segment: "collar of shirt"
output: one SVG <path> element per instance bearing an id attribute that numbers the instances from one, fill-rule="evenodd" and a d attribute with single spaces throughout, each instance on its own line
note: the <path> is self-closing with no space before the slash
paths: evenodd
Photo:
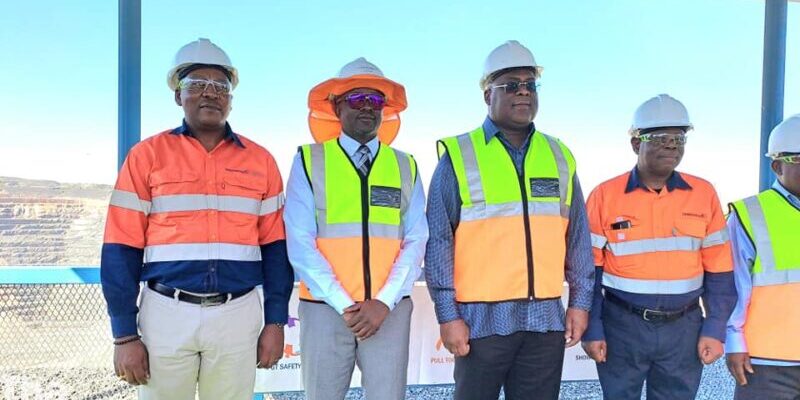
<path id="1" fill-rule="evenodd" d="M 228 122 L 225 122 L 225 131 L 224 140 L 229 140 L 234 142 L 238 147 L 245 148 L 244 144 L 241 141 L 237 134 L 234 133 Z M 172 130 L 171 134 L 182 134 L 191 137 L 195 137 L 185 120 L 182 121 L 182 125 Z"/>
<path id="2" fill-rule="evenodd" d="M 357 152 L 361 145 L 360 143 L 346 134 L 342 132 L 339 136 L 339 143 L 351 159 L 355 158 Z M 379 148 L 379 142 L 376 136 L 365 144 L 369 148 L 370 152 L 370 160 L 374 160 Z"/>
<path id="3" fill-rule="evenodd" d="M 485 138 L 487 144 L 493 137 L 498 135 L 501 131 L 493 121 L 487 116 L 482 126 L 484 132 Z M 522 148 L 527 148 L 528 142 L 531 136 L 531 133 L 535 132 L 535 124 L 531 122 L 530 128 L 530 132 L 523 145 Z"/>
<path id="4" fill-rule="evenodd" d="M 799 198 L 791 193 L 776 179 L 772 186 L 772 188 L 780 193 L 784 197 L 793 205 L 798 208 L 800 208 L 800 198 Z"/>
<path id="5" fill-rule="evenodd" d="M 672 192 L 675 189 L 690 190 L 693 188 L 681 177 L 680 172 L 674 171 L 667 181 L 666 185 L 668 192 Z M 631 192 L 638 188 L 648 191 L 650 190 L 647 186 L 642 183 L 639 177 L 638 167 L 634 167 L 629 176 L 625 191 L 627 193 Z"/>

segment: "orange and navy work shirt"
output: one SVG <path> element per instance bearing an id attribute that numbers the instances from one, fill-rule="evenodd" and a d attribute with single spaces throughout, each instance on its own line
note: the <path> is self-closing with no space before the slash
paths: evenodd
<path id="1" fill-rule="evenodd" d="M 709 182 L 691 175 L 674 172 L 661 190 L 652 190 L 640 182 L 638 168 L 623 174 L 601 184 L 590 194 L 587 204 L 595 265 L 598 266 L 596 292 L 601 292 L 601 288 L 632 304 L 642 307 L 661 310 L 676 310 L 687 306 L 703 295 L 708 307 L 709 328 L 705 329 L 704 335 L 724 340 L 726 321 L 735 303 L 736 297 L 732 271 L 732 257 L 724 217 L 717 194 Z M 599 340 L 598 334 L 590 329 L 588 340 Z M 599 317 L 593 305 L 592 317 Z M 596 293 L 596 297 L 602 302 L 602 293 Z"/>
<path id="2" fill-rule="evenodd" d="M 293 283 L 293 275 L 286 256 L 285 237 L 282 215 L 284 197 L 281 177 L 275 161 L 269 152 L 255 143 L 233 132 L 227 124 L 225 138 L 209 153 L 183 123 L 181 127 L 158 134 L 139 143 L 131 149 L 120 172 L 110 200 L 101 259 L 101 281 L 108 306 L 114 337 L 136 334 L 137 299 L 140 281 L 155 281 L 168 286 L 195 293 L 236 293 L 263 284 L 265 295 L 265 321 L 285 323 L 288 316 L 288 301 Z"/>

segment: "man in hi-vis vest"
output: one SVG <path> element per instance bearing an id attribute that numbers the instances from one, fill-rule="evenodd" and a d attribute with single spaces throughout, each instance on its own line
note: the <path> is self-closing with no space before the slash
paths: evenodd
<path id="1" fill-rule="evenodd" d="M 489 114 L 476 130 L 439 141 L 440 160 L 432 177 L 427 215 L 431 233 L 426 255 L 426 280 L 433 300 L 444 346 L 455 355 L 455 399 L 497 399 L 502 386 L 507 399 L 558 399 L 565 348 L 578 343 L 586 327 L 592 292 L 593 270 L 586 213 L 572 152 L 557 139 L 538 131 L 533 123 L 538 107 L 537 87 L 541 70 L 530 51 L 516 41 L 508 41 L 492 51 L 487 58 L 480 84 Z M 570 285 L 569 309 L 565 312 L 560 299 L 565 278 Z"/>
<path id="2" fill-rule="evenodd" d="M 639 400 L 646 380 L 648 399 L 681 400 L 694 399 L 699 386 L 703 364 L 710 364 L 722 356 L 726 322 L 736 300 L 727 230 L 717 195 L 712 185 L 701 178 L 675 171 L 683 156 L 688 132 L 692 128 L 686 108 L 677 100 L 663 93 L 646 101 L 636 109 L 630 131 L 632 148 L 638 157 L 636 166 L 631 170 L 600 184 L 589 196 L 587 203 L 596 271 L 595 299 L 592 307 L 589 327 L 583 339 L 583 348 L 596 363 L 604 398 L 610 400 Z M 702 295 L 707 318 L 702 316 L 699 304 Z"/>
<path id="3" fill-rule="evenodd" d="M 388 146 L 396 136 L 400 125 L 399 113 L 407 107 L 404 86 L 384 77 L 380 69 L 363 58 L 359 58 L 341 68 L 338 76 L 315 86 L 309 93 L 309 125 L 316 144 L 301 146 L 295 158 L 288 183 L 285 217 L 289 258 L 301 280 L 299 315 L 303 383 L 307 399 L 344 399 L 355 364 L 360 366 L 366 399 L 392 400 L 404 398 L 408 361 L 410 318 L 413 306 L 410 297 L 414 282 L 419 275 L 428 234 L 424 211 L 424 194 L 413 157 Z"/>
<path id="4" fill-rule="evenodd" d="M 769 138 L 767 156 L 772 159 L 771 167 L 777 178 L 771 189 L 731 204 L 728 225 L 733 250 L 734 272 L 738 294 L 738 301 L 728 323 L 726 347 L 728 367 L 738 384 L 735 391 L 735 400 L 800 400 L 800 342 L 796 339 L 800 328 L 800 240 L 800 114 L 796 114 L 775 127 Z"/>

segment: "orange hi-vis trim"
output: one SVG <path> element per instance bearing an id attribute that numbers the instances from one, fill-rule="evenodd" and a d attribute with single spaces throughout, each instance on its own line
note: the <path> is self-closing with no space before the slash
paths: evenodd
<path id="1" fill-rule="evenodd" d="M 717 195 L 712 185 L 706 181 L 688 174 L 680 174 L 692 189 L 677 189 L 670 191 L 665 187 L 659 192 L 638 188 L 630 192 L 625 192 L 630 173 L 625 173 L 601 184 L 590 194 L 587 203 L 595 264 L 603 268 L 603 285 L 630 293 L 653 294 L 683 294 L 702 288 L 704 272 L 732 272 L 732 262 L 730 246 L 723 216 Z"/>
<path id="2" fill-rule="evenodd" d="M 245 148 L 227 140 L 208 153 L 197 140 L 185 135 L 165 131 L 139 143 L 131 150 L 123 166 L 111 197 L 104 242 L 121 244 L 144 249 L 144 262 L 178 261 L 216 259 L 242 261 L 259 261 L 261 257 L 259 246 L 285 238 L 282 217 L 284 199 L 282 183 L 275 161 L 266 150 L 246 138 L 239 136 Z"/>

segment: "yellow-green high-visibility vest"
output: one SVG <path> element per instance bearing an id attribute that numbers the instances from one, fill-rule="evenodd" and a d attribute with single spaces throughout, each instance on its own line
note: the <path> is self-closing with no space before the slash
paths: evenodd
<path id="1" fill-rule="evenodd" d="M 409 205 L 416 176 L 416 164 L 412 156 L 381 144 L 367 176 L 362 176 L 336 138 L 320 144 L 301 145 L 300 151 L 305 171 L 313 192 L 317 227 L 316 246 L 330 264 L 336 277 L 355 302 L 372 298 L 384 286 L 400 248 L 404 233 L 402 222 Z M 306 300 L 314 300 L 305 283 L 301 282 L 300 297 Z"/>
<path id="2" fill-rule="evenodd" d="M 537 131 L 532 134 L 521 174 L 517 173 L 513 160 L 496 135 L 487 142 L 482 127 L 469 133 L 444 139 L 439 142 L 439 153 L 447 152 L 452 162 L 458 184 L 461 203 L 460 221 L 455 233 L 455 281 L 456 299 L 460 302 L 494 302 L 524 299 L 554 299 L 560 297 L 563 289 L 567 231 L 576 164 L 570 150 L 557 139 Z"/>
<path id="3" fill-rule="evenodd" d="M 770 189 L 759 194 L 730 204 L 757 252 L 751 270 L 752 283 L 753 287 L 744 327 L 745 338 L 750 356 L 760 358 L 800 362 L 800 341 L 785 339 L 800 333 L 800 254 L 800 209 L 796 208 L 776 190 Z"/>

